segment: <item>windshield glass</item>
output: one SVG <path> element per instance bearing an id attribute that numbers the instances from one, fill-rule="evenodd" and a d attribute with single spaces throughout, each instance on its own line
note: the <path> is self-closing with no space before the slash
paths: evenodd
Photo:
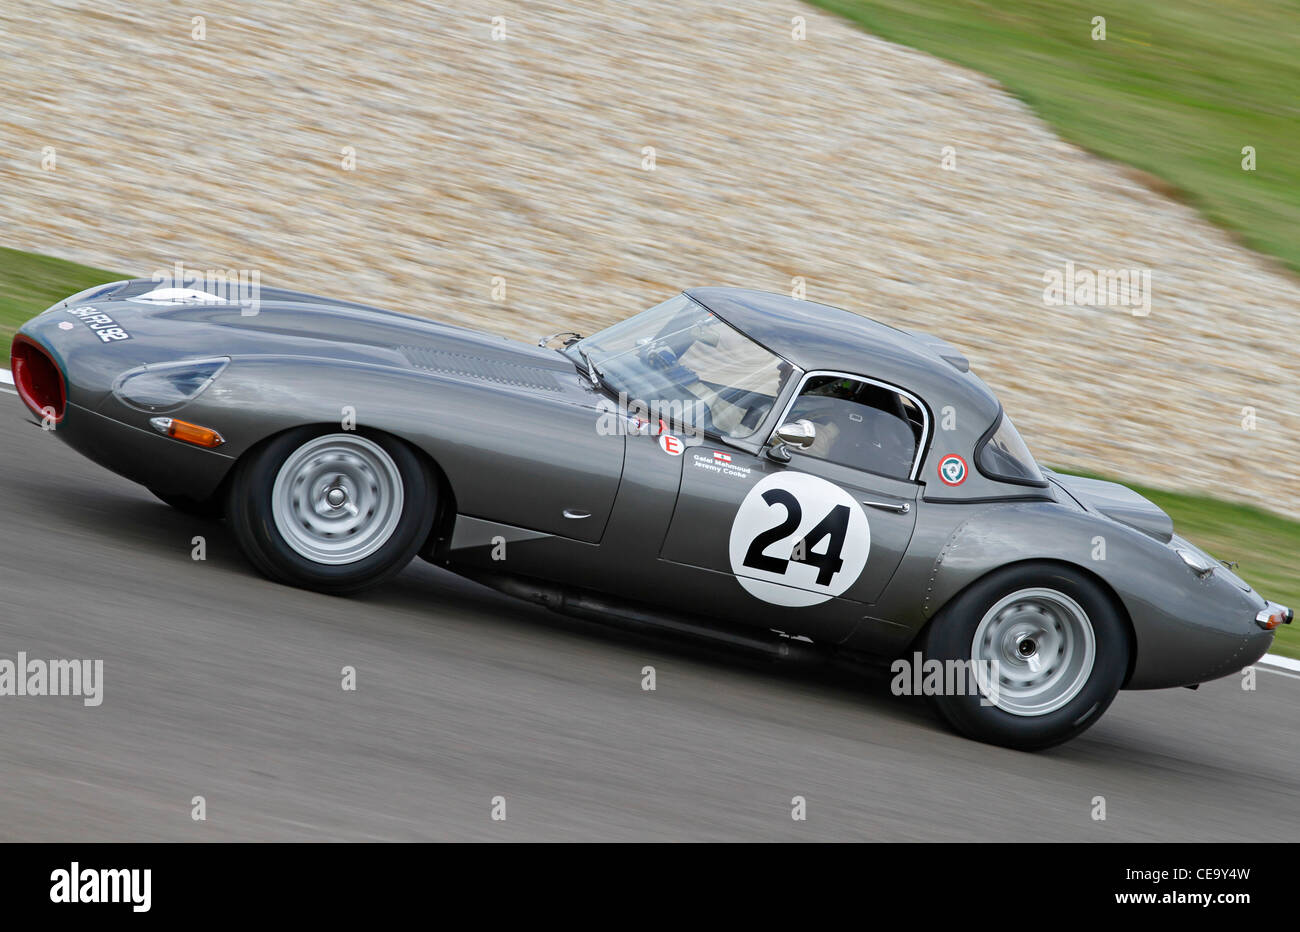
<path id="1" fill-rule="evenodd" d="M 997 430 L 985 441 L 977 455 L 977 462 L 982 472 L 992 478 L 1007 480 L 1023 484 L 1042 485 L 1046 483 L 1022 438 L 1008 417 L 1002 413 Z"/>
<path id="2" fill-rule="evenodd" d="M 651 421 L 661 418 L 683 430 L 707 430 L 733 440 L 751 437 L 767 416 L 793 367 L 741 334 L 685 295 L 680 295 L 584 339 L 564 350 L 584 371 L 586 364 L 579 350 L 587 353 L 609 390 L 621 394 L 620 404 L 630 411 L 647 410 Z"/>

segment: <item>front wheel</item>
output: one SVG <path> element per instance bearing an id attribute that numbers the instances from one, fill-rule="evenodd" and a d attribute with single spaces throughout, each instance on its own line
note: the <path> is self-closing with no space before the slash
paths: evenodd
<path id="1" fill-rule="evenodd" d="M 1106 593 L 1084 574 L 1072 568 L 1047 564 L 1027 564 L 999 570 L 973 584 L 942 610 L 928 629 L 924 650 L 925 659 L 964 664 L 979 683 L 979 688 L 947 692 L 933 698 L 948 723 L 968 737 L 1021 750 L 1039 750 L 1074 738 L 1096 721 L 1114 699 L 1126 675 L 1130 653 L 1126 626 Z"/>
<path id="2" fill-rule="evenodd" d="M 248 559 L 266 576 L 283 583 L 333 594 L 351 593 L 377 584 L 404 569 L 427 537 L 434 517 L 435 485 L 424 462 L 406 444 L 382 434 L 324 433 L 307 427 L 284 433 L 249 453 L 238 465 L 227 494 L 226 514 L 234 536 Z"/>

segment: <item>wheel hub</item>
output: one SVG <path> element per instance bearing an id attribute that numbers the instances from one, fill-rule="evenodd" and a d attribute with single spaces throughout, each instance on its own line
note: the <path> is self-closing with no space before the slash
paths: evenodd
<path id="1" fill-rule="evenodd" d="M 318 564 L 339 565 L 361 561 L 381 548 L 395 532 L 402 513 L 403 490 L 400 472 L 388 453 L 375 442 L 354 434 L 333 434 L 309 440 L 290 455 L 278 472 L 272 492 L 272 513 L 278 531 L 294 552 Z"/>
<path id="2" fill-rule="evenodd" d="M 996 695 L 989 695 L 997 707 L 1020 716 L 1045 715 L 1069 703 L 1082 689 L 1090 677 L 1096 654 L 1095 636 L 1087 613 L 1071 597 L 1052 589 L 1036 588 L 1017 591 L 999 600 L 985 614 L 978 625 L 972 643 L 972 660 L 990 666 L 997 683 Z"/>

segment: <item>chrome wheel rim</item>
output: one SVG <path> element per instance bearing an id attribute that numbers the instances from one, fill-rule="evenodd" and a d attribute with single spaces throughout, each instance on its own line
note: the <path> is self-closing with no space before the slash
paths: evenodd
<path id="1" fill-rule="evenodd" d="M 1030 588 L 1011 593 L 994 604 L 981 619 L 972 642 L 972 657 L 981 668 L 989 669 L 998 686 L 984 690 L 986 696 L 1001 710 L 1020 716 L 1043 716 L 1066 705 L 1079 694 L 1091 675 L 1096 655 L 1095 633 L 1087 614 L 1077 602 L 1059 591 L 1045 588 Z"/>
<path id="2" fill-rule="evenodd" d="M 315 563 L 337 565 L 359 562 L 377 551 L 391 538 L 400 521 L 404 496 L 400 472 L 391 457 L 377 444 L 359 435 L 333 434 L 312 439 L 293 452 L 279 469 L 272 491 L 272 513 L 277 530 L 294 552 Z"/>

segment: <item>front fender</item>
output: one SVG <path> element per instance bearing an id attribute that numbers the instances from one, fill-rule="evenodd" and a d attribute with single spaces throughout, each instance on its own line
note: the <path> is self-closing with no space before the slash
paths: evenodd
<path id="1" fill-rule="evenodd" d="M 382 431 L 402 439 L 429 456 L 447 477 L 462 513 L 594 543 L 601 536 L 622 474 L 624 438 L 600 433 L 596 408 L 573 403 L 559 392 L 545 394 L 371 364 L 300 357 L 236 357 L 204 393 L 174 412 L 177 417 L 219 430 L 226 441 L 221 450 L 230 466 L 256 444 L 287 429 L 310 424 L 352 426 Z M 109 393 L 97 413 L 143 431 L 149 431 L 149 414 L 134 410 Z M 587 511 L 591 518 L 580 523 L 564 518 L 565 507 Z M 222 478 L 205 476 L 203 492 Z"/>

